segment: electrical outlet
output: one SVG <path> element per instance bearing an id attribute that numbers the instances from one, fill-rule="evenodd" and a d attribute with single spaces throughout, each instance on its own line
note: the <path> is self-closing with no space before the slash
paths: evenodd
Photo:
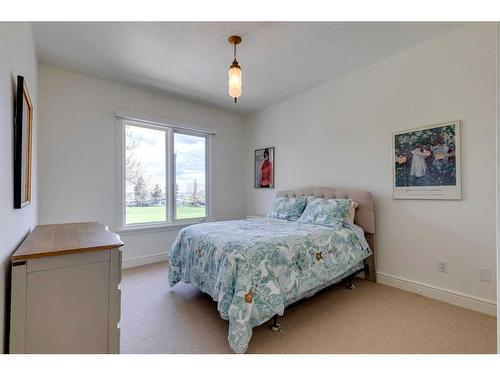
<path id="1" fill-rule="evenodd" d="M 444 273 L 448 273 L 448 265 L 447 261 L 443 260 L 438 260 L 438 271 Z"/>
<path id="2" fill-rule="evenodd" d="M 491 270 L 487 269 L 480 269 L 479 272 L 480 281 L 489 282 L 491 282 Z"/>

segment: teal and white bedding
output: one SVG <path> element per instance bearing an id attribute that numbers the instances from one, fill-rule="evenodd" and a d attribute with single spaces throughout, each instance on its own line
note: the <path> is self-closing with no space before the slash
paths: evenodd
<path id="1" fill-rule="evenodd" d="M 218 311 L 223 319 L 229 320 L 229 345 L 235 353 L 245 353 L 252 334 L 252 328 L 262 324 L 277 314 L 282 316 L 285 306 L 324 287 L 337 281 L 349 272 L 360 268 L 363 259 L 372 254 L 365 240 L 362 229 L 356 225 L 342 224 L 331 227 L 300 223 L 271 218 L 256 218 L 252 219 L 195 224 L 180 231 L 169 253 L 169 283 L 171 287 L 180 282 L 190 283 L 211 296 L 218 304 Z"/>

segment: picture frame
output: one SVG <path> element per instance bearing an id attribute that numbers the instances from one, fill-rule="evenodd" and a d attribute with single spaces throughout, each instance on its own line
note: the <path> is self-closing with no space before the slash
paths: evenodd
<path id="1" fill-rule="evenodd" d="M 33 106 L 28 89 L 27 85 L 23 76 L 17 75 L 17 85 L 15 99 L 14 121 L 13 154 L 14 200 L 14 208 L 20 209 L 31 203 L 31 180 L 32 158 L 32 142 L 33 120 Z"/>
<path id="2" fill-rule="evenodd" d="M 265 147 L 254 151 L 254 188 L 274 188 L 275 184 L 275 177 L 274 179 L 275 171 L 275 147 Z"/>
<path id="3" fill-rule="evenodd" d="M 461 139 L 461 124 L 459 120 L 446 122 L 409 130 L 394 132 L 392 138 L 392 164 L 393 186 L 393 199 L 448 200 L 461 200 L 461 148 L 460 143 Z"/>

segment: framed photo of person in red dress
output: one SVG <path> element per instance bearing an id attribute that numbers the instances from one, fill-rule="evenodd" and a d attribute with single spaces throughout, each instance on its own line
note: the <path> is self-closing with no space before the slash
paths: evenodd
<path id="1" fill-rule="evenodd" d="M 254 163 L 255 167 L 254 178 L 254 188 L 274 188 L 274 147 L 267 147 L 261 149 L 255 150 L 255 156 Z"/>

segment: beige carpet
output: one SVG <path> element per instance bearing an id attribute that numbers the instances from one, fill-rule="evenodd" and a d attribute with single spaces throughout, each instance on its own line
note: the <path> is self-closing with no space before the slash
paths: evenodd
<path id="1" fill-rule="evenodd" d="M 280 320 L 282 332 L 273 332 L 266 323 L 255 330 L 247 353 L 496 353 L 496 318 L 386 286 L 358 280 L 354 290 L 337 287 L 315 296 L 301 304 L 289 309 Z M 166 262 L 124 270 L 122 288 L 121 353 L 231 353 L 227 341 L 228 323 L 219 317 L 214 301 L 191 286 L 181 283 L 172 288 L 168 287 Z"/>

